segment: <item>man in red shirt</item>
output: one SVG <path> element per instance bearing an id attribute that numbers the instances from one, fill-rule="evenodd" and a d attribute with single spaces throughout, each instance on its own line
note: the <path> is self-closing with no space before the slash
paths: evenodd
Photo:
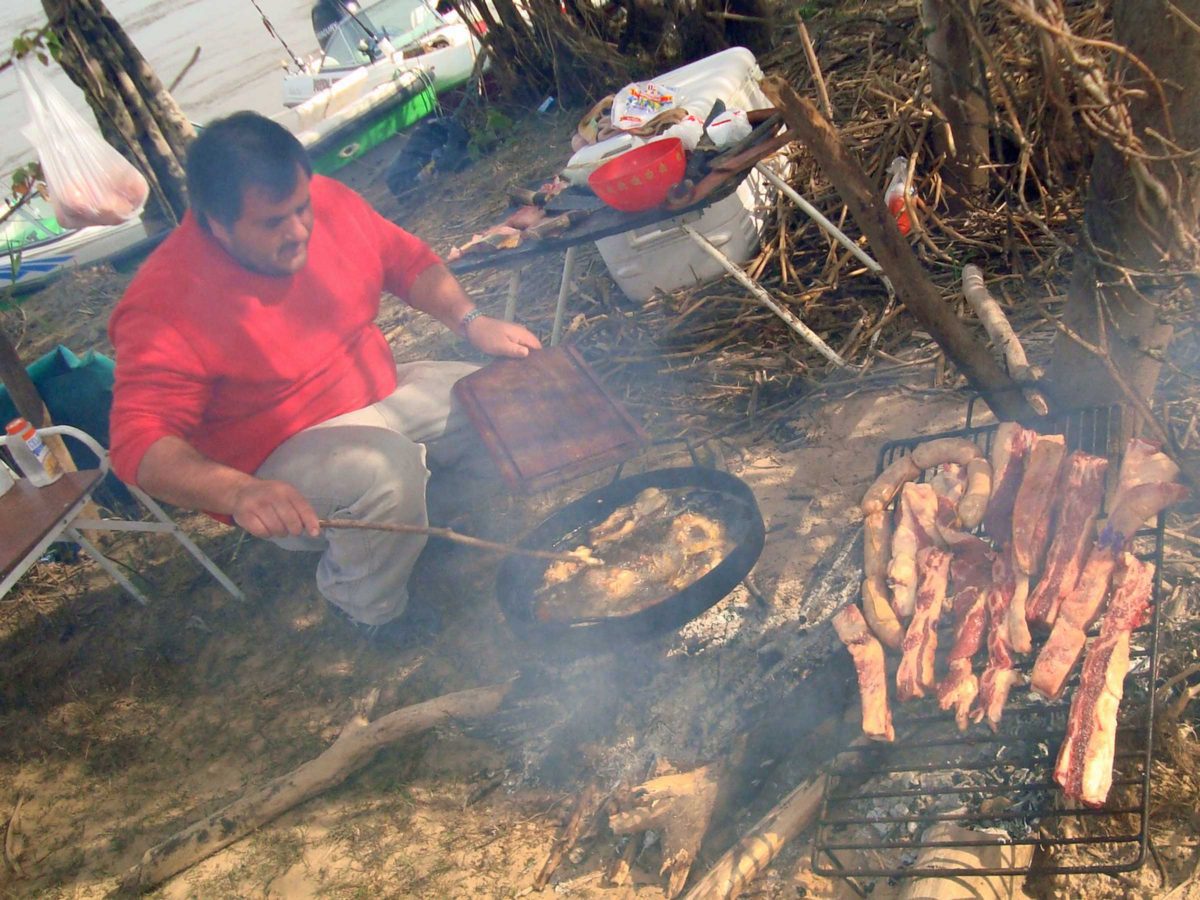
<path id="1" fill-rule="evenodd" d="M 383 289 L 434 317 L 488 354 L 521 357 L 541 345 L 523 326 L 483 316 L 427 244 L 378 215 L 357 193 L 313 173 L 304 147 L 284 128 L 254 113 L 239 113 L 207 126 L 189 150 L 187 172 L 191 209 L 175 232 L 146 260 L 114 311 L 108 328 L 117 358 L 111 428 L 113 466 L 119 477 L 172 504 L 207 511 L 290 549 L 321 550 L 316 579 L 323 594 L 358 622 L 374 626 L 397 618 L 406 605 L 406 580 L 425 542 L 422 537 L 319 528 L 319 518 L 349 518 L 379 523 L 425 524 L 426 450 L 435 464 L 457 461 L 473 434 L 449 395 L 452 384 L 475 367 L 459 363 L 426 362 L 397 366 L 376 320 Z"/>

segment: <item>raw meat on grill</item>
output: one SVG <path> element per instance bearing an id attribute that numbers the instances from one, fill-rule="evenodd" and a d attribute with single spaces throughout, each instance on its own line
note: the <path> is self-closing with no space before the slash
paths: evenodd
<path id="1" fill-rule="evenodd" d="M 957 509 L 961 527 L 968 530 L 976 528 L 983 519 L 987 509 L 992 489 L 992 480 L 993 476 L 991 463 L 984 458 L 970 460 L 966 467 L 966 489 Z"/>
<path id="2" fill-rule="evenodd" d="M 1179 473 L 1179 468 L 1157 445 L 1140 438 L 1133 438 L 1128 442 L 1118 475 L 1117 493 L 1118 497 L 1138 485 L 1154 483 L 1164 484 L 1174 481 Z"/>
<path id="3" fill-rule="evenodd" d="M 1035 433 L 1014 422 L 1004 422 L 999 425 L 995 434 L 991 454 L 991 494 L 983 520 L 984 527 L 993 540 L 1002 545 L 1011 541 L 1013 507 L 1023 478 L 1028 454 L 1036 437 Z"/>
<path id="4" fill-rule="evenodd" d="M 972 722 L 978 722 L 986 718 L 993 731 L 997 730 L 1010 690 L 1021 678 L 1013 667 L 1012 646 L 1009 638 L 1008 611 L 1016 586 L 1016 574 L 1010 549 L 1006 547 L 1004 552 L 996 555 L 993 565 L 992 587 L 988 595 L 987 606 L 989 622 L 988 639 L 988 664 L 980 678 L 979 693 L 975 707 L 971 712 Z"/>
<path id="5" fill-rule="evenodd" d="M 1053 526 L 1058 477 L 1065 451 L 1065 439 L 1060 435 L 1038 436 L 1031 450 L 1023 479 L 1014 504 L 1012 516 L 1012 539 L 1013 557 L 1017 570 L 1035 576 L 1041 569 L 1050 532 Z"/>
<path id="6" fill-rule="evenodd" d="M 938 685 L 937 694 L 939 707 L 943 710 L 954 709 L 957 726 L 960 731 L 964 731 L 970 726 L 970 711 L 979 691 L 979 680 L 973 670 L 972 662 L 968 657 L 949 660 L 947 674 Z"/>
<path id="7" fill-rule="evenodd" d="M 918 582 L 917 557 L 920 549 L 937 544 L 936 519 L 939 499 L 930 484 L 907 483 L 901 488 L 897 522 L 892 539 L 892 558 L 888 568 L 888 582 L 893 592 L 893 607 L 900 617 L 907 618 L 913 615 Z"/>
<path id="8" fill-rule="evenodd" d="M 1009 604 L 1007 623 L 1009 644 L 1013 652 L 1022 655 L 1032 652 L 1032 637 L 1026 617 L 1027 598 L 1029 593 L 1030 577 L 1022 572 L 1014 572 L 1014 588 L 1012 598 Z"/>
<path id="9" fill-rule="evenodd" d="M 1086 628 L 1091 624 L 1088 620 L 1080 624 L 1061 617 L 1050 637 L 1040 653 L 1031 676 L 1032 688 L 1048 700 L 1059 697 L 1083 650 Z M 1128 608 L 1139 601 L 1129 599 L 1130 595 L 1137 596 L 1144 594 L 1148 597 L 1152 587 L 1154 565 L 1137 560 L 1132 554 L 1124 553 L 1113 577 L 1111 609 Z M 1105 583 L 1098 566 L 1095 575 L 1097 584 Z M 1104 559 L 1107 554 L 1098 558 Z"/>
<path id="10" fill-rule="evenodd" d="M 966 533 L 961 530 L 957 507 L 966 489 L 966 468 L 953 462 L 940 467 L 928 482 L 937 497 L 937 509 L 935 521 L 939 543 L 953 542 Z"/>
<path id="11" fill-rule="evenodd" d="M 1177 483 L 1146 483 L 1134 486 L 1125 491 L 1119 491 L 1112 511 L 1101 534 L 1101 544 L 1121 547 L 1131 538 L 1143 524 L 1167 507 L 1187 497 L 1189 488 Z"/>
<path id="12" fill-rule="evenodd" d="M 938 496 L 940 501 L 944 500 L 953 509 L 966 491 L 966 472 L 965 467 L 954 463 L 948 463 L 937 470 L 928 482 Z"/>
<path id="13" fill-rule="evenodd" d="M 911 456 L 902 456 L 894 460 L 876 479 L 864 495 L 861 505 L 861 509 L 865 515 L 883 511 L 905 484 L 920 476 L 921 470 L 913 461 Z"/>
<path id="14" fill-rule="evenodd" d="M 940 709 L 947 710 L 954 706 L 956 720 L 960 730 L 965 730 L 969 722 L 969 710 L 978 692 L 978 680 L 973 671 L 972 660 L 982 645 L 986 628 L 986 600 L 991 586 L 992 554 L 985 543 L 976 539 L 979 543 L 955 552 L 950 568 L 954 592 L 952 604 L 955 626 L 955 641 L 948 655 L 948 673 L 938 685 L 937 694 Z"/>
<path id="15" fill-rule="evenodd" d="M 851 654 L 856 671 L 860 694 L 863 730 L 865 735 L 873 740 L 894 741 L 894 732 L 887 696 L 887 681 L 882 644 L 871 634 L 862 613 L 851 603 L 838 612 L 833 618 L 834 629 Z"/>
<path id="16" fill-rule="evenodd" d="M 936 628 L 945 602 L 951 556 L 937 547 L 926 547 L 919 550 L 917 565 L 921 577 L 912 619 L 904 637 L 902 657 L 897 672 L 897 697 L 902 701 L 925 696 L 925 690 L 935 687 L 934 660 L 938 639 Z"/>
<path id="17" fill-rule="evenodd" d="M 922 471 L 950 463 L 965 465 L 971 460 L 982 456 L 980 448 L 970 439 L 958 437 L 948 437 L 927 441 L 918 445 L 912 452 L 912 460 Z"/>
<path id="18" fill-rule="evenodd" d="M 1075 588 L 1063 601 L 1055 625 L 1056 630 L 1059 623 L 1065 622 L 1085 632 L 1099 618 L 1107 595 L 1119 552 L 1118 548 L 1104 547 L 1094 544 Z"/>
<path id="19" fill-rule="evenodd" d="M 1028 599 L 1026 617 L 1030 623 L 1048 627 L 1053 625 L 1062 601 L 1075 587 L 1094 537 L 1094 530 L 1103 502 L 1108 461 L 1102 458 L 1077 451 L 1069 455 L 1063 465 L 1058 490 L 1059 509 L 1055 520 L 1054 537 L 1047 555 L 1044 573 Z"/>
<path id="20" fill-rule="evenodd" d="M 1108 610 L 1101 621 L 1100 633 L 1088 649 L 1078 686 L 1072 700 L 1064 739 L 1055 768 L 1054 777 L 1066 796 L 1094 807 L 1104 803 L 1111 788 L 1119 706 L 1122 698 L 1124 679 L 1129 669 L 1131 632 L 1145 621 L 1149 611 L 1154 565 L 1134 560 L 1126 570 L 1125 579 L 1114 594 Z"/>
<path id="21" fill-rule="evenodd" d="M 867 514 L 864 518 L 864 579 L 862 585 L 862 611 L 871 630 L 879 640 L 892 649 L 900 649 L 904 631 L 892 607 L 886 583 L 886 572 L 891 557 L 892 531 L 890 516 L 886 510 Z"/>

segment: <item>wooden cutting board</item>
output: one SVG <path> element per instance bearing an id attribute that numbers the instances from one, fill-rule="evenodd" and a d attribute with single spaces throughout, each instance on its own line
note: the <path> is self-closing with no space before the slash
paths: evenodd
<path id="1" fill-rule="evenodd" d="M 574 347 L 562 346 L 533 352 L 524 359 L 499 359 L 458 381 L 453 390 L 511 488 L 527 491 L 541 490 L 625 460 L 636 454 L 648 440 L 642 429 L 605 390 Z"/>

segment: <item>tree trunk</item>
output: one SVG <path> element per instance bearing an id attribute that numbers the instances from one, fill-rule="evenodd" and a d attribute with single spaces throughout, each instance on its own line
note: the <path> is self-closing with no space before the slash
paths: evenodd
<path id="1" fill-rule="evenodd" d="M 930 80 L 933 99 L 944 118 L 944 125 L 934 129 L 935 147 L 947 159 L 944 171 L 948 185 L 960 197 L 976 197 L 986 190 L 988 182 L 988 113 L 970 38 L 962 17 L 975 16 L 978 0 L 922 0 L 921 15 L 926 37 L 926 50 L 930 67 Z"/>
<path id="2" fill-rule="evenodd" d="M 42 0 L 42 5 L 62 45 L 60 63 L 72 81 L 82 89 L 106 140 L 127 158 L 145 175 L 151 186 L 151 199 L 146 216 L 177 223 L 187 206 L 183 161 L 187 145 L 194 137 L 194 129 L 136 47 L 100 0 Z"/>
<path id="3" fill-rule="evenodd" d="M 1194 315 L 1195 305 L 1187 280 L 1197 267 L 1197 209 L 1200 185 L 1194 164 L 1140 159 L 1104 139 L 1098 145 L 1091 171 L 1090 195 L 1085 207 L 1084 234 L 1076 258 L 1063 322 L 1079 339 L 1107 352 L 1112 365 L 1068 334 L 1058 336 L 1051 367 L 1050 387 L 1061 407 L 1128 402 L 1130 393 L 1144 401 L 1151 396 L 1172 330 L 1166 311 L 1173 309 Z M 1129 61 L 1119 57 L 1109 80 L 1114 83 L 1135 82 L 1146 90 L 1128 100 L 1129 125 L 1149 156 L 1165 156 L 1168 152 L 1150 133 L 1172 136 L 1180 156 L 1200 150 L 1200 106 L 1188 95 L 1200 79 L 1200 34 L 1170 11 L 1172 5 L 1194 23 L 1200 21 L 1200 0 L 1117 0 L 1114 7 L 1114 39 L 1148 65 L 1160 81 L 1170 114 L 1163 110 L 1157 91 Z"/>

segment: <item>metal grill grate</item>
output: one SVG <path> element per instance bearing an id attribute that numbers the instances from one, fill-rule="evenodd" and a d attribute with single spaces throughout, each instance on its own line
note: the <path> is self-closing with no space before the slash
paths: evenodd
<path id="1" fill-rule="evenodd" d="M 814 843 L 813 870 L 822 875 L 854 878 L 1051 873 L 1113 873 L 1140 868 L 1146 856 L 1153 731 L 1152 688 L 1156 681 L 1164 515 L 1155 528 L 1140 533 L 1134 552 L 1156 563 L 1151 622 L 1134 633 L 1130 667 L 1118 718 L 1118 749 L 1108 804 L 1095 810 L 1066 802 L 1051 776 L 1079 675 L 1078 666 L 1059 702 L 1043 702 L 1024 685 L 1013 688 L 997 734 L 981 723 L 960 734 L 950 712 L 942 712 L 933 698 L 892 706 L 897 740 L 892 744 L 859 742 L 839 756 L 830 773 Z M 1120 408 L 1080 410 L 1054 419 L 1039 431 L 1064 433 L 1068 448 L 1108 457 L 1113 479 L 1123 451 Z M 916 865 L 924 850 L 998 845 L 1004 848 L 1035 845 L 1050 852 L 1021 865 L 1010 851 L 1000 866 Z M 961 430 L 888 443 L 881 449 L 879 470 L 924 442 L 937 437 L 969 437 L 989 452 L 997 425 L 972 426 L 968 407 L 968 426 Z M 932 839 L 926 831 L 938 823 L 976 829 L 977 838 Z M 1066 849 L 1105 844 L 1104 859 L 1066 858 Z M 1017 660 L 1016 668 L 1027 676 L 1045 636 L 1041 637 L 1028 657 Z M 938 644 L 944 649 L 953 638 L 944 630 Z M 897 660 L 890 657 L 889 678 L 893 685 Z"/>

